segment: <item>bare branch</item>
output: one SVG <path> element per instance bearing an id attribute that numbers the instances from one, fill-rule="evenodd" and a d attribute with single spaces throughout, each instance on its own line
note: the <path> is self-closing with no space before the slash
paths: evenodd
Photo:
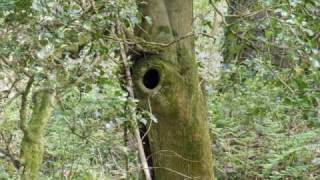
<path id="1" fill-rule="evenodd" d="M 5 149 L 0 149 L 0 153 L 1 153 L 7 157 L 8 157 L 11 162 L 17 170 L 21 167 L 21 164 L 17 157 L 16 158 L 12 152 L 11 153 L 10 145 L 12 137 L 12 135 L 7 141 L 3 133 L 1 131 L 0 133 L 2 139 L 3 139 L 5 146 L 6 149 L 4 150 Z"/>
<path id="2" fill-rule="evenodd" d="M 28 95 L 30 92 L 30 90 L 34 81 L 34 77 L 32 76 L 29 80 L 25 89 L 23 93 L 22 94 L 21 100 L 20 115 L 20 127 L 23 132 L 26 133 L 26 129 L 27 113 L 27 99 Z"/>
<path id="3" fill-rule="evenodd" d="M 137 142 L 139 156 L 142 166 L 145 176 L 146 180 L 152 180 L 147 161 L 143 145 L 140 135 L 139 127 L 137 126 L 138 127 L 134 127 L 134 135 Z M 126 77 L 127 83 L 127 90 L 131 98 L 134 98 L 133 84 L 130 70 L 129 65 L 128 59 L 126 53 L 124 45 L 121 41 L 120 44 L 120 50 L 121 56 L 123 63 Z M 124 35 L 123 31 L 119 22 L 118 21 L 117 26 L 118 31 L 123 37 Z"/>

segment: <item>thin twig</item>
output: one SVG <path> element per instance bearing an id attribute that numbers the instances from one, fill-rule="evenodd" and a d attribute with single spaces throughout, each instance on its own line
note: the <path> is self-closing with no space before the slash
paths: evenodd
<path id="1" fill-rule="evenodd" d="M 34 77 L 32 76 L 29 80 L 23 93 L 22 94 L 21 100 L 20 115 L 20 127 L 22 131 L 26 134 L 27 132 L 26 130 L 27 126 L 26 128 L 27 114 L 27 101 L 28 95 L 30 92 L 30 90 L 34 81 Z"/>
<path id="2" fill-rule="evenodd" d="M 184 157 L 176 152 L 171 150 L 161 150 L 157 151 L 149 155 L 147 158 L 148 159 L 157 154 L 166 153 L 162 155 L 166 156 L 174 156 L 179 158 L 185 161 L 190 162 L 199 163 L 202 161 L 188 159 Z M 171 155 L 167 153 L 172 153 L 172 155 Z"/>
<path id="3" fill-rule="evenodd" d="M 197 179 L 201 177 L 191 177 L 184 174 L 178 171 L 174 170 L 170 168 L 162 167 L 150 167 L 153 169 L 163 169 L 179 175 L 183 177 L 185 180 L 185 178 L 188 179 Z"/>
<path id="4" fill-rule="evenodd" d="M 149 126 L 147 130 L 144 134 L 141 139 L 144 140 L 145 136 L 146 138 L 148 134 L 151 129 L 152 123 L 152 119 L 149 124 Z M 150 101 L 150 98 L 148 98 L 148 101 L 149 111 L 152 115 L 152 109 Z"/>
<path id="5" fill-rule="evenodd" d="M 111 36 L 107 36 L 104 38 L 111 40 L 115 42 L 122 43 L 128 45 L 134 46 L 135 45 L 143 50 L 144 47 L 149 46 L 159 47 L 163 48 L 168 47 L 172 45 L 190 37 L 195 36 L 201 35 L 215 40 L 218 39 L 214 36 L 210 35 L 206 33 L 200 33 L 190 32 L 185 35 L 180 37 L 180 38 L 173 40 L 167 43 L 162 43 L 150 41 L 147 41 L 143 39 L 139 38 L 131 40 L 125 39 L 127 38 L 122 38 Z M 148 50 L 147 48 L 146 50 Z"/>
<path id="6" fill-rule="evenodd" d="M 138 127 L 134 127 L 134 135 L 137 142 L 139 156 L 141 163 L 145 176 L 146 180 L 152 180 L 147 161 L 143 145 L 140 135 L 139 127 L 137 126 Z M 120 46 L 120 50 L 121 56 L 123 63 L 126 77 L 127 83 L 127 90 L 129 94 L 132 99 L 134 98 L 133 83 L 128 60 L 125 49 L 124 45 L 121 41 L 119 44 Z M 118 31 L 123 37 L 123 31 L 119 22 L 118 21 L 117 26 Z"/>
<path id="7" fill-rule="evenodd" d="M 123 136 L 124 146 L 127 147 L 128 147 L 128 124 L 126 121 L 124 124 L 124 132 Z M 129 177 L 129 162 L 128 155 L 129 154 L 125 153 L 125 167 L 126 177 Z"/>
<path id="8" fill-rule="evenodd" d="M 12 135 L 11 133 L 11 138 L 8 139 L 10 140 L 6 140 L 6 139 L 3 133 L 1 131 L 0 133 L 1 137 L 3 140 L 4 141 L 6 150 L 4 150 L 0 149 L 0 152 L 9 158 L 12 163 L 17 170 L 21 167 L 21 164 L 19 160 L 15 157 L 10 148 L 10 146 L 12 139 Z"/>

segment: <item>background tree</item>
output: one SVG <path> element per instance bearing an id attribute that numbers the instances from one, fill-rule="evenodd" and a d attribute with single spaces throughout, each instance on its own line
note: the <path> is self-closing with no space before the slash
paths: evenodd
<path id="1" fill-rule="evenodd" d="M 319 84 L 316 80 L 319 76 L 319 40 L 318 33 L 319 25 L 315 25 L 315 21 L 319 21 L 318 16 L 320 4 L 316 1 L 245 1 L 237 0 L 228 2 L 229 14 L 218 13 L 226 19 L 223 23 L 225 28 L 224 57 L 224 63 L 220 73 L 220 81 L 213 80 L 214 84 L 210 109 L 213 116 L 215 136 L 216 173 L 218 177 L 254 179 L 258 177 L 265 178 L 294 178 L 311 179 L 319 176 L 318 161 L 319 156 L 312 147 L 318 147 L 318 134 L 319 127 L 317 101 L 319 94 Z M 218 8 L 212 7 L 216 13 Z"/>
<path id="2" fill-rule="evenodd" d="M 22 133 L 14 132 L 18 139 L 13 142 L 6 140 L 6 136 L 11 137 L 14 131 L 4 131 L 3 138 L 6 144 L 5 154 L 9 156 L 18 172 L 20 168 L 24 169 L 22 177 L 26 179 L 36 179 L 42 166 L 43 155 L 51 154 L 44 150 L 44 135 L 47 131 L 46 127 L 53 109 L 55 114 L 75 113 L 66 107 L 64 100 L 70 94 L 80 92 L 80 97 L 95 88 L 102 92 L 110 74 L 118 68 L 110 69 L 103 68 L 110 65 L 106 57 L 116 59 L 114 54 L 109 54 L 108 50 L 113 48 L 115 39 L 109 43 L 106 39 L 113 39 L 113 29 L 112 19 L 127 19 L 127 15 L 134 12 L 121 8 L 124 2 L 111 3 L 106 4 L 102 1 L 76 1 L 72 2 L 64 1 L 58 1 L 35 0 L 22 3 L 16 2 L 0 2 L 1 16 L 1 35 L 0 69 L 3 76 L 1 83 L 4 87 L 1 92 L 1 109 L 9 107 L 12 102 L 16 103 L 16 98 L 21 98 L 20 113 L 21 119 L 19 123 Z M 68 126 L 70 131 L 86 141 L 91 134 L 88 126 L 80 130 L 76 123 L 67 123 L 62 126 Z M 103 110 L 95 108 L 95 117 L 102 117 Z M 3 127 L 7 127 L 9 122 L 4 118 Z M 106 122 L 101 121 L 99 125 L 103 127 Z M 15 145 L 15 151 L 11 151 L 11 145 Z M 108 8 L 112 10 L 110 14 L 106 14 Z M 120 11 L 124 12 L 120 18 L 118 15 Z M 55 100 L 59 106 L 53 107 Z M 106 32 L 108 28 L 112 28 L 110 32 Z M 123 105 L 118 101 L 120 109 Z M 74 176 L 69 171 L 68 176 Z M 102 97 L 100 103 L 105 102 Z M 84 115 L 85 119 L 89 122 L 88 118 Z M 17 156 L 21 157 L 19 162 Z M 104 16 L 109 17 L 104 20 Z M 20 148 L 20 153 L 16 150 Z M 60 170 L 62 175 L 64 170 Z M 70 119 L 62 119 L 65 121 Z"/>
<path id="3" fill-rule="evenodd" d="M 235 61 L 241 62 L 247 59 L 259 56 L 263 56 L 276 65 L 282 67 L 286 67 L 298 65 L 308 66 L 309 62 L 306 57 L 312 57 L 313 60 L 318 53 L 313 53 L 311 49 L 316 49 L 318 45 L 316 32 L 318 31 L 318 27 L 314 23 L 319 20 L 315 17 L 319 13 L 315 9 L 317 2 L 313 1 L 304 2 L 304 1 L 289 2 L 279 1 L 270 1 L 266 2 L 260 1 L 251 1 L 233 0 L 231 1 L 227 1 L 229 6 L 228 9 L 229 13 L 225 18 L 226 20 L 224 52 L 225 62 L 228 63 Z M 299 52 L 299 49 L 304 50 Z"/>

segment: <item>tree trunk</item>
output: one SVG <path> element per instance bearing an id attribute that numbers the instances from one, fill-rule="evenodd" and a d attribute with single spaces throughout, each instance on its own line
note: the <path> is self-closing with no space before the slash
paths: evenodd
<path id="1" fill-rule="evenodd" d="M 198 77 L 197 66 L 195 59 L 194 46 L 194 40 L 192 34 L 192 29 L 193 13 L 192 0 L 145 0 L 139 4 L 140 10 L 144 16 L 148 16 L 153 20 L 151 25 L 145 19 L 141 25 L 142 30 L 136 32 L 136 35 L 151 43 L 149 45 L 159 44 L 156 52 L 147 49 L 134 59 L 133 72 L 133 78 L 136 95 L 139 100 L 139 106 L 147 110 L 151 110 L 158 120 L 158 123 L 153 123 L 148 133 L 148 141 L 144 141 L 150 145 L 149 159 L 154 179 L 161 179 L 165 180 L 170 179 L 213 179 L 213 165 L 211 145 L 208 128 L 206 104 Z"/>
<path id="2" fill-rule="evenodd" d="M 34 94 L 33 99 L 33 110 L 31 119 L 27 126 L 23 129 L 24 133 L 24 136 L 22 140 L 21 147 L 21 162 L 24 167 L 22 177 L 22 179 L 27 180 L 32 180 L 37 179 L 38 173 L 41 167 L 43 156 L 43 150 L 44 146 L 43 143 L 43 139 L 44 129 L 51 115 L 53 109 L 54 99 L 54 93 L 50 90 L 40 90 Z"/>
<path id="3" fill-rule="evenodd" d="M 272 64 L 285 68 L 293 66 L 288 54 L 287 49 L 267 45 L 266 43 L 260 40 L 256 37 L 263 37 L 266 39 L 265 35 L 265 31 L 266 27 L 259 26 L 259 22 L 267 21 L 268 13 L 265 7 L 261 6 L 261 2 L 252 0 L 229 0 L 228 14 L 232 15 L 225 19 L 229 26 L 225 28 L 224 55 L 224 64 L 240 63 L 247 59 L 252 59 L 258 56 L 262 56 L 263 52 L 265 57 L 269 57 Z M 255 25 L 251 27 L 245 27 L 249 25 Z M 249 14 L 251 16 L 245 16 Z"/>
<path id="4" fill-rule="evenodd" d="M 250 40 L 241 37 L 242 34 L 246 35 L 247 29 L 242 28 L 244 19 L 241 15 L 249 12 L 254 9 L 254 6 L 259 2 L 250 0 L 230 0 L 228 6 L 228 15 L 232 15 L 231 17 L 227 17 L 226 22 L 230 25 L 225 28 L 225 33 L 224 50 L 223 54 L 224 58 L 224 64 L 234 63 L 238 63 L 243 61 L 249 58 L 255 57 L 257 53 L 254 48 L 254 46 L 259 44 L 249 44 L 252 42 L 256 43 L 255 39 L 249 42 L 246 42 Z M 258 17 L 254 16 L 244 20 L 248 21 L 253 21 Z M 252 29 L 248 32 L 257 31 L 257 28 Z M 239 17 L 232 17 L 235 15 L 239 15 Z M 256 32 L 257 34 L 262 32 Z"/>

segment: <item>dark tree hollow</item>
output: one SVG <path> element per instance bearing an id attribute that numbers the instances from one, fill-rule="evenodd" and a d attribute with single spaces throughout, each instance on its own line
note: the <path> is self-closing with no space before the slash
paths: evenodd
<path id="1" fill-rule="evenodd" d="M 151 90 L 156 88 L 159 85 L 160 81 L 160 75 L 158 71 L 159 70 L 154 69 L 150 69 L 146 71 L 143 77 L 143 83 L 146 88 L 151 89 Z"/>

